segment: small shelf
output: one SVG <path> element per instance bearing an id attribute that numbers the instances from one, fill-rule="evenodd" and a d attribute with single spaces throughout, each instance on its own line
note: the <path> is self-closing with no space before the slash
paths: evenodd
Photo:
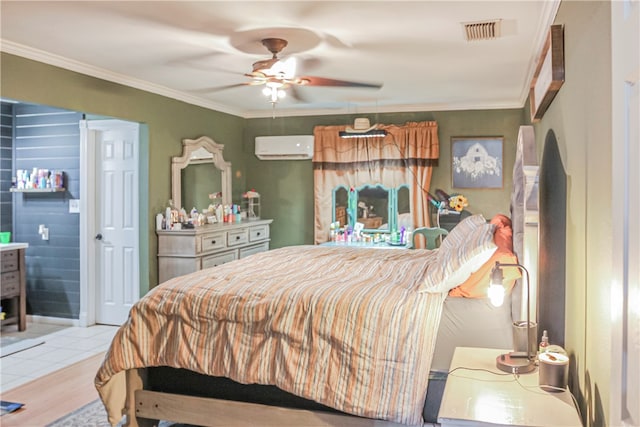
<path id="1" fill-rule="evenodd" d="M 61 188 L 49 188 L 39 189 L 41 188 L 33 189 L 26 189 L 10 188 L 10 192 L 34 193 L 46 193 L 59 192 L 63 192 L 67 190 L 63 187 Z"/>

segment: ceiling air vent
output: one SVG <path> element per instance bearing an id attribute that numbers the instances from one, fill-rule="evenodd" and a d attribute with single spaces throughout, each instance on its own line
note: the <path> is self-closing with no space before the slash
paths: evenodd
<path id="1" fill-rule="evenodd" d="M 500 26 L 501 20 L 497 18 L 496 20 L 468 23 L 463 23 L 465 38 L 468 41 L 484 40 L 493 39 L 500 37 Z"/>

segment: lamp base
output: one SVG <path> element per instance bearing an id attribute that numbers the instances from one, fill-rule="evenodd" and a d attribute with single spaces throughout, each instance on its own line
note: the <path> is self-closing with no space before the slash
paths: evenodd
<path id="1" fill-rule="evenodd" d="M 520 374 L 529 373 L 533 371 L 536 367 L 534 362 L 530 360 L 526 357 L 519 357 L 510 352 L 505 354 L 499 355 L 496 359 L 496 367 L 502 371 L 515 374 Z"/>

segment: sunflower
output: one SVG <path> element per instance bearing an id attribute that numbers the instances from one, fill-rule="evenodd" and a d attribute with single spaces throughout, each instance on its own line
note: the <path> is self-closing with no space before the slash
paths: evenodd
<path id="1" fill-rule="evenodd" d="M 468 202 L 466 197 L 462 195 L 454 195 L 449 198 L 449 206 L 459 212 L 461 212 L 464 208 L 468 206 Z"/>

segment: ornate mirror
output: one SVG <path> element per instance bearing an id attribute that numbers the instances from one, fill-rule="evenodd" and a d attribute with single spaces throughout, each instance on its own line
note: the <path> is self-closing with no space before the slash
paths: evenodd
<path id="1" fill-rule="evenodd" d="M 410 186 L 403 184 L 395 188 L 389 188 L 380 184 L 367 184 L 350 190 L 344 185 L 339 185 L 334 188 L 332 194 L 333 222 L 339 221 L 341 227 L 348 225 L 353 227 L 356 222 L 363 223 L 365 231 L 387 233 L 395 230 L 399 230 L 403 227 L 408 228 L 414 227 L 411 211 Z"/>
<path id="2" fill-rule="evenodd" d="M 231 204 L 232 197 L 231 190 L 231 163 L 225 161 L 222 154 L 224 145 L 217 143 L 208 137 L 203 136 L 195 140 L 189 139 L 182 140 L 183 152 L 181 156 L 172 158 L 172 198 L 174 205 L 178 208 L 183 207 L 188 210 L 195 206 L 183 206 L 185 201 L 195 204 L 198 209 L 202 209 L 206 206 L 200 206 L 205 200 L 208 207 L 208 194 L 222 192 L 222 204 Z M 184 171 L 187 166 L 197 165 L 193 170 Z M 184 174 L 184 182 L 190 187 L 183 190 L 183 172 Z M 213 167 L 209 171 L 206 166 Z M 184 191 L 186 198 L 182 197 Z"/>

